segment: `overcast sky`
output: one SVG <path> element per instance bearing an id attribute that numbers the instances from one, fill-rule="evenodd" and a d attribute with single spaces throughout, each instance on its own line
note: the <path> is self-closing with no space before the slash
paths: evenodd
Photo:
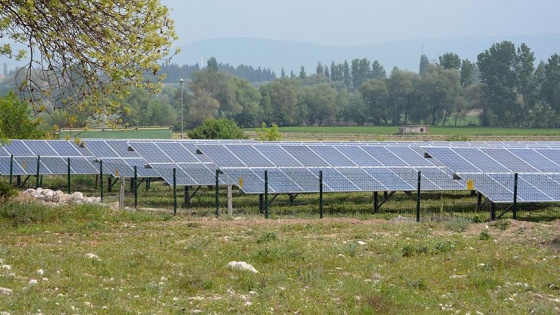
<path id="1" fill-rule="evenodd" d="M 559 33 L 560 0 L 195 0 L 160 0 L 163 4 L 173 9 L 171 16 L 176 22 L 176 28 L 179 38 L 178 45 L 211 38 L 244 37 L 256 37 L 268 39 L 308 42 L 340 46 L 424 38 L 490 35 L 518 35 Z"/>

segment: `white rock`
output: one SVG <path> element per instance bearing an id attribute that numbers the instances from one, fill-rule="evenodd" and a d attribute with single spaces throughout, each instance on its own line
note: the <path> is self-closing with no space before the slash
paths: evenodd
<path id="1" fill-rule="evenodd" d="M 367 243 L 363 241 L 358 241 L 357 243 L 360 245 L 366 245 Z"/>
<path id="2" fill-rule="evenodd" d="M 93 253 L 88 253 L 84 256 L 87 258 L 96 260 L 100 261 L 101 260 L 98 255 L 97 255 Z"/>
<path id="3" fill-rule="evenodd" d="M 36 272 L 36 274 L 40 275 L 40 276 L 44 275 L 44 270 L 42 269 L 38 269 Z"/>
<path id="4" fill-rule="evenodd" d="M 77 202 L 81 202 L 84 198 L 83 193 L 79 192 L 74 192 L 70 197 L 72 201 Z"/>
<path id="5" fill-rule="evenodd" d="M 9 294 L 13 293 L 13 290 L 6 288 L 0 287 L 0 294 L 11 295 Z"/>
<path id="6" fill-rule="evenodd" d="M 28 285 L 37 285 L 38 283 L 39 282 L 35 279 L 30 279 L 28 283 Z"/>
<path id="7" fill-rule="evenodd" d="M 13 269 L 12 268 L 12 266 L 10 265 L 0 265 L 0 269 L 9 270 Z"/>
<path id="8" fill-rule="evenodd" d="M 238 262 L 234 261 L 230 261 L 227 266 L 233 269 L 245 270 L 250 271 L 254 273 L 258 273 L 258 271 L 251 265 L 247 263 L 242 261 Z"/>
<path id="9" fill-rule="evenodd" d="M 37 192 L 35 193 L 42 194 L 42 190 L 44 190 L 40 187 L 38 187 L 35 191 Z"/>
<path id="10" fill-rule="evenodd" d="M 26 192 L 23 193 L 30 194 L 31 194 L 35 192 L 35 189 L 31 188 L 28 189 L 24 191 Z"/>
<path id="11" fill-rule="evenodd" d="M 466 275 L 451 275 L 450 278 L 452 279 L 461 278 L 465 278 L 468 276 Z"/>

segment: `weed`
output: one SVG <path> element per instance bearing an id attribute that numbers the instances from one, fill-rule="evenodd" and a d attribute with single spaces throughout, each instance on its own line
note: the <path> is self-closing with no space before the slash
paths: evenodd
<path id="1" fill-rule="evenodd" d="M 404 246 L 403 245 L 402 252 L 404 257 L 412 257 L 419 254 L 427 254 L 428 252 L 428 247 L 424 245 L 412 245 L 408 244 Z"/>
<path id="2" fill-rule="evenodd" d="M 498 220 L 492 225 L 494 226 L 502 231 L 504 231 L 508 229 L 511 224 L 512 223 L 508 220 Z"/>
<path id="3" fill-rule="evenodd" d="M 272 232 L 268 232 L 264 234 L 259 238 L 257 239 L 257 243 L 262 243 L 269 242 L 277 240 L 278 237 L 277 237 L 276 233 Z"/>
<path id="4" fill-rule="evenodd" d="M 446 229 L 456 232 L 464 232 L 472 222 L 472 221 L 467 218 L 461 217 L 457 217 L 449 220 L 445 222 Z"/>
<path id="5" fill-rule="evenodd" d="M 484 230 L 480 232 L 479 236 L 479 240 L 490 240 L 491 238 L 490 233 L 489 235 L 488 231 Z"/>

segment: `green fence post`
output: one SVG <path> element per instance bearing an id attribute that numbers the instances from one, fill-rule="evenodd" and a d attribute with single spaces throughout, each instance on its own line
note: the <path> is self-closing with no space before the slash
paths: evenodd
<path id="1" fill-rule="evenodd" d="M 36 179 L 36 188 L 40 187 L 40 155 L 38 155 L 37 158 L 37 162 Z"/>
<path id="2" fill-rule="evenodd" d="M 174 208 L 173 213 L 175 216 L 177 212 L 177 199 L 176 182 L 176 168 L 173 168 L 173 210 Z"/>
<path id="3" fill-rule="evenodd" d="M 103 171 L 103 161 L 101 160 L 99 161 L 100 165 L 100 169 L 99 167 L 100 175 L 100 197 L 102 203 L 104 199 L 104 188 Z"/>
<path id="4" fill-rule="evenodd" d="M 416 215 L 416 222 L 420 222 L 420 203 L 421 197 L 420 199 L 421 185 L 421 171 L 418 171 L 417 188 L 417 196 Z"/>
<path id="5" fill-rule="evenodd" d="M 71 194 L 71 164 L 70 157 L 68 157 L 67 160 L 67 193 L 70 194 Z"/>
<path id="6" fill-rule="evenodd" d="M 138 180 L 137 171 L 137 167 L 135 164 L 134 169 L 134 177 L 133 181 L 134 203 L 134 208 L 137 209 L 138 197 L 138 186 L 137 184 Z"/>
<path id="7" fill-rule="evenodd" d="M 323 171 L 319 171 L 319 204 L 320 218 L 323 218 Z"/>
<path id="8" fill-rule="evenodd" d="M 13 166 L 14 158 L 13 154 L 11 154 L 10 159 L 10 176 L 9 181 L 10 187 L 13 183 Z"/>
<path id="9" fill-rule="evenodd" d="M 268 173 L 266 169 L 264 172 L 264 185 L 265 183 L 264 192 L 264 207 L 265 219 L 268 219 L 269 211 L 268 192 Z"/>
<path id="10" fill-rule="evenodd" d="M 513 199 L 513 204 L 512 209 L 513 215 L 513 219 L 517 219 L 517 202 L 518 184 L 518 173 L 515 173 L 514 176 L 514 180 Z"/>
<path id="11" fill-rule="evenodd" d="M 219 176 L 220 170 L 216 170 L 215 175 L 215 208 L 216 206 L 215 214 L 217 218 L 219 215 L 219 187 L 218 189 L 219 183 Z"/>

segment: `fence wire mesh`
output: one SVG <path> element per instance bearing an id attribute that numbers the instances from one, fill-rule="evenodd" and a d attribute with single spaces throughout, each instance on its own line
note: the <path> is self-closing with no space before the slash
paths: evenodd
<path id="1" fill-rule="evenodd" d="M 104 203 L 121 203 L 124 207 L 194 216 L 228 215 L 233 216 L 267 216 L 271 218 L 315 218 L 319 217 L 398 220 L 411 221 L 431 221 L 446 220 L 459 217 L 478 222 L 502 218 L 514 218 L 528 220 L 543 218 L 555 219 L 560 215 L 560 174 L 498 173 L 484 173 L 452 174 L 440 168 L 404 169 L 371 168 L 367 169 L 354 168 L 321 170 L 317 169 L 228 170 L 218 171 L 207 165 L 178 165 L 174 166 L 153 166 L 161 177 L 116 177 L 112 174 L 63 174 L 41 173 L 41 167 L 36 174 L 29 173 L 10 176 L 2 175 L 2 180 L 22 189 L 40 187 L 72 193 L 78 191 L 92 197 L 102 197 Z"/>

